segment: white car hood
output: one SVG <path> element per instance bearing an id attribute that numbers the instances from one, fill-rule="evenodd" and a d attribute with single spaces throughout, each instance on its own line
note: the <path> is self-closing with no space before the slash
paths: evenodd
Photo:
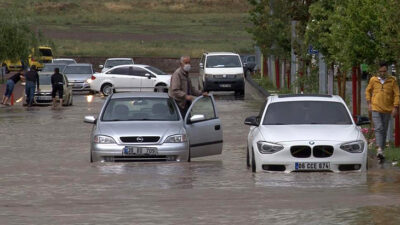
<path id="1" fill-rule="evenodd" d="M 225 74 L 239 74 L 244 72 L 242 67 L 234 67 L 232 68 L 205 68 L 205 73 L 208 74 L 216 75 Z"/>
<path id="2" fill-rule="evenodd" d="M 360 135 L 360 130 L 353 125 L 261 125 L 260 128 L 261 133 L 265 140 L 265 141 L 276 142 L 303 141 L 349 141 L 358 140 Z"/>

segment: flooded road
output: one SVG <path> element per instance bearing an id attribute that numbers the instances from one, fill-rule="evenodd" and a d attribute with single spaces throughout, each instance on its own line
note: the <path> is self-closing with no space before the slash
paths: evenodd
<path id="1" fill-rule="evenodd" d="M 91 125 L 83 123 L 83 116 L 98 113 L 104 99 L 98 96 L 90 97 L 83 94 L 74 96 L 74 106 L 52 111 L 49 107 L 35 107 L 30 112 L 20 106 L 0 108 L 0 224 L 372 224 L 400 224 L 400 171 L 391 167 L 381 168 L 374 166 L 374 161 L 369 162 L 373 167 L 366 173 L 294 173 L 290 174 L 266 173 L 253 174 L 246 166 L 246 138 L 249 128 L 242 123 L 247 116 L 256 115 L 262 103 L 262 98 L 250 90 L 246 90 L 246 99 L 238 100 L 226 93 L 216 94 L 218 112 L 221 119 L 224 133 L 224 147 L 222 155 L 195 159 L 190 163 L 89 163 L 89 140 Z"/>

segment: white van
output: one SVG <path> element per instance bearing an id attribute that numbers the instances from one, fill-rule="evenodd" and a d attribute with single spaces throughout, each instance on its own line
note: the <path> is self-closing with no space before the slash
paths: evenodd
<path id="1" fill-rule="evenodd" d="M 235 53 L 227 52 L 213 52 L 209 53 L 203 53 L 199 66 L 200 66 L 200 76 L 202 77 L 203 87 L 203 91 L 234 91 L 236 95 L 244 95 L 245 91 L 244 86 L 244 72 L 241 60 L 239 55 Z"/>

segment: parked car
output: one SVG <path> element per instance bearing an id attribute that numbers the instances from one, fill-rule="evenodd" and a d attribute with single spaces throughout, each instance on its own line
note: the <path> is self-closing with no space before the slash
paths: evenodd
<path id="1" fill-rule="evenodd" d="M 57 68 L 59 68 L 60 73 L 63 73 L 67 65 L 67 64 L 51 63 L 45 63 L 43 68 L 39 73 L 43 72 L 44 73 L 54 73 L 54 69 Z"/>
<path id="2" fill-rule="evenodd" d="M 35 54 L 35 49 L 32 49 L 32 53 L 29 55 L 28 59 L 29 67 L 35 65 L 38 70 L 41 70 L 43 67 L 45 63 L 52 63 L 53 57 L 53 55 L 51 47 L 45 46 L 39 46 L 38 49 L 39 53 L 37 57 Z"/>
<path id="3" fill-rule="evenodd" d="M 72 86 L 72 90 L 75 91 L 90 91 L 90 86 L 88 82 L 87 82 L 91 77 L 93 75 L 93 71 L 92 64 L 76 63 L 78 64 L 70 64 L 65 67 L 64 72 Z"/>
<path id="4" fill-rule="evenodd" d="M 106 71 L 115 66 L 122 65 L 127 65 L 134 64 L 134 62 L 132 58 L 110 58 L 106 60 L 104 65 L 99 65 L 99 68 L 103 70 L 101 70 L 102 73 Z"/>
<path id="5" fill-rule="evenodd" d="M 78 63 L 74 60 L 76 59 L 69 58 L 56 58 L 52 60 L 53 63 L 62 64 L 75 64 Z"/>
<path id="6" fill-rule="evenodd" d="M 328 95 L 280 95 L 268 97 L 258 116 L 247 117 L 245 124 L 250 125 L 247 144 L 247 165 L 252 168 L 253 172 L 260 171 L 273 172 L 280 171 L 284 172 L 301 171 L 331 171 L 335 172 L 346 171 L 356 171 L 361 172 L 367 170 L 367 150 L 368 144 L 361 131 L 359 125 L 368 124 L 370 119 L 360 116 L 356 124 L 353 120 L 352 115 L 341 97 Z"/>
<path id="7" fill-rule="evenodd" d="M 236 95 L 244 95 L 245 91 L 244 86 L 244 72 L 243 68 L 242 63 L 238 54 L 227 52 L 214 52 L 210 53 L 204 53 L 199 64 L 200 68 L 200 76 L 202 77 L 203 87 L 203 91 L 234 91 Z"/>
<path id="8" fill-rule="evenodd" d="M 240 55 L 243 66 L 245 76 L 247 76 L 251 74 L 251 73 L 255 71 L 256 63 L 256 59 L 255 55 Z"/>
<path id="9" fill-rule="evenodd" d="M 222 152 L 222 144 L 223 140 L 221 123 L 219 119 L 216 111 L 214 99 L 211 95 L 207 97 L 202 96 L 195 99 L 189 109 L 185 118 L 182 118 L 176 102 L 165 93 L 143 92 L 131 92 L 127 93 L 117 93 L 110 96 L 105 101 L 98 118 L 91 116 L 86 116 L 84 121 L 88 123 L 94 124 L 91 137 L 90 161 L 124 161 L 128 160 L 139 161 L 147 161 L 151 160 L 164 161 L 190 161 L 191 158 L 219 154 Z"/>
<path id="10" fill-rule="evenodd" d="M 52 104 L 52 94 L 51 96 L 52 91 L 51 76 L 52 76 L 54 72 L 39 72 L 39 77 L 40 91 L 36 91 L 35 95 L 34 96 L 34 100 L 33 100 L 35 105 L 47 105 Z M 70 106 L 73 104 L 73 100 L 72 89 L 71 85 L 68 85 L 68 78 L 63 74 L 64 79 L 63 94 L 63 105 L 66 106 Z"/>
<path id="11" fill-rule="evenodd" d="M 5 73 L 9 73 L 11 71 L 17 71 L 21 69 L 22 69 L 22 64 L 20 60 L 4 60 L 1 64 L 2 67 L 5 67 Z"/>
<path id="12" fill-rule="evenodd" d="M 103 95 L 108 96 L 114 92 L 135 91 L 151 91 L 166 92 L 170 86 L 170 82 L 171 76 L 162 71 L 157 68 L 147 65 L 131 64 L 133 65 L 124 65 L 116 66 L 110 69 L 103 73 L 97 73 L 92 76 L 90 81 L 90 90 L 103 93 Z"/>

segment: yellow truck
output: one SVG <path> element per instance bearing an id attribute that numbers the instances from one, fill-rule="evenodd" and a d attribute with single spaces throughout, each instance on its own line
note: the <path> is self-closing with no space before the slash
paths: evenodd
<path id="1" fill-rule="evenodd" d="M 38 70 L 42 69 L 44 65 L 44 63 L 52 63 L 53 57 L 53 55 L 51 47 L 44 46 L 40 46 L 39 48 L 38 46 L 39 52 L 39 56 L 34 56 L 37 54 L 34 54 L 34 49 L 32 49 L 32 54 L 29 55 L 28 60 L 28 66 L 30 67 L 34 64 Z M 22 65 L 21 60 L 7 60 L 9 59 L 2 61 L 1 66 L 7 67 L 6 68 L 6 73 L 8 73 L 11 71 L 17 71 L 21 69 Z"/>

